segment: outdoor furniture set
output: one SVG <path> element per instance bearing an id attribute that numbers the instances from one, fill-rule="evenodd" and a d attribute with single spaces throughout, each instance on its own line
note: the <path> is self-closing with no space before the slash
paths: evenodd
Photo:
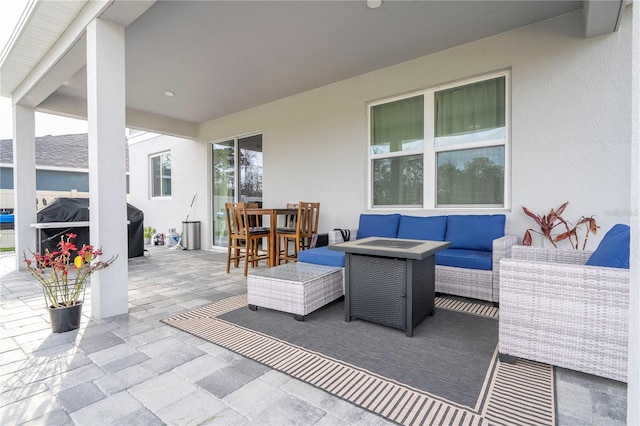
<path id="1" fill-rule="evenodd" d="M 241 260 L 244 260 L 244 274 L 247 275 L 249 266 L 256 267 L 262 259 L 271 267 L 279 264 L 281 260 L 287 261 L 296 259 L 298 251 L 310 247 L 314 234 L 317 234 L 319 211 L 319 203 L 310 203 L 301 201 L 294 206 L 290 204 L 285 208 L 267 208 L 261 207 L 256 203 L 225 203 L 225 213 L 228 236 L 228 253 L 226 270 L 229 274 L 231 262 L 237 268 Z M 278 216 L 285 216 L 285 227 L 277 227 Z M 269 227 L 263 226 L 263 216 L 269 216 Z M 293 246 L 293 253 L 289 253 L 289 245 Z"/>
<path id="2" fill-rule="evenodd" d="M 510 254 L 510 249 L 517 241 L 516 236 L 505 236 L 505 215 L 474 215 L 418 217 L 395 214 L 384 215 L 362 214 L 360 218 L 358 229 L 350 231 L 356 240 L 373 237 L 438 241 L 451 243 L 450 247 L 435 254 L 435 291 L 494 302 L 498 302 L 498 267 L 500 259 Z M 329 250 L 329 246 L 323 246 L 298 252 L 298 263 L 285 269 L 283 265 L 267 270 L 257 270 L 249 274 L 247 282 L 249 303 L 253 307 L 266 307 L 292 313 L 300 319 L 317 308 L 313 289 L 321 275 L 328 273 L 336 280 L 339 272 L 342 293 L 336 294 L 328 289 L 325 304 L 344 295 L 343 272 L 345 261 L 345 252 Z M 309 270 L 302 264 L 312 264 L 330 268 L 317 272 L 318 277 L 308 276 Z M 344 242 L 341 231 L 334 231 L 329 234 L 329 245 Z M 338 285 L 335 280 L 328 284 L 333 290 Z"/>
<path id="3" fill-rule="evenodd" d="M 615 225 L 605 236 L 595 251 L 519 246 L 515 236 L 504 235 L 505 215 L 470 215 L 419 217 L 399 215 L 368 215 L 362 214 L 358 230 L 336 230 L 328 234 L 329 245 L 298 252 L 298 262 L 252 273 L 247 280 L 249 304 L 253 310 L 260 306 L 292 313 L 300 320 L 309 313 L 345 294 L 344 281 L 345 253 L 351 250 L 342 244 L 349 233 L 357 237 L 351 248 L 362 244 L 363 240 L 425 240 L 450 242 L 450 247 L 435 253 L 435 291 L 460 296 L 500 303 L 499 336 L 499 352 L 502 361 L 513 362 L 519 357 L 626 382 L 627 378 L 629 273 L 629 248 L 630 228 L 626 225 Z M 345 307 L 345 320 L 349 320 L 353 313 L 350 303 Z M 354 316 L 383 323 L 366 314 Z"/>
<path id="4" fill-rule="evenodd" d="M 452 246 L 435 254 L 435 292 L 477 299 L 499 303 L 499 263 L 501 259 L 510 256 L 511 247 L 517 243 L 517 236 L 505 234 L 506 215 L 457 215 L 422 217 L 393 214 L 383 215 L 361 214 L 358 230 L 349 230 L 352 238 L 380 237 L 418 240 L 449 241 Z M 304 262 L 344 268 L 344 253 L 331 250 L 327 247 L 319 247 L 299 253 L 298 260 Z M 343 241 L 342 233 L 335 231 L 329 234 L 329 245 Z"/>
<path id="5" fill-rule="evenodd" d="M 517 357 L 524 358 L 625 382 L 627 381 L 628 335 L 630 231 L 629 226 L 618 224 L 608 231 L 594 252 L 568 249 L 516 246 L 512 248 L 511 258 L 502 260 L 500 266 L 500 301 L 499 348 L 501 361 L 512 361 Z"/>

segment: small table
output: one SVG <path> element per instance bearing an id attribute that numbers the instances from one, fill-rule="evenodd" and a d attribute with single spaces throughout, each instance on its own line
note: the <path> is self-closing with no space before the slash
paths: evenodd
<path id="1" fill-rule="evenodd" d="M 343 272 L 342 268 L 296 262 L 265 269 L 256 269 L 250 272 L 247 277 L 247 294 L 249 309 L 255 310 L 259 307 L 273 309 L 293 314 L 296 320 L 303 321 L 305 315 L 310 313 L 343 295 Z"/>
<path id="2" fill-rule="evenodd" d="M 435 253 L 450 246 L 449 242 L 398 239 L 392 238 L 371 237 L 332 245 L 328 249 L 345 252 L 345 321 L 349 322 L 354 317 L 404 330 L 408 337 L 412 337 L 414 328 L 427 316 L 435 314 Z"/>

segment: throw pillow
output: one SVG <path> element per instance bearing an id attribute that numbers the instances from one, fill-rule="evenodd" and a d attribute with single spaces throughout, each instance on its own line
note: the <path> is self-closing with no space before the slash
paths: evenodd
<path id="1" fill-rule="evenodd" d="M 607 232 L 598 246 L 585 265 L 629 269 L 630 253 L 630 226 L 622 224 L 617 224 Z"/>

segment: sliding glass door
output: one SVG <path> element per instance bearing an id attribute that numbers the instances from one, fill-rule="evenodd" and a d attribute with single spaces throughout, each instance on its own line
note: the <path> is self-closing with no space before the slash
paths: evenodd
<path id="1" fill-rule="evenodd" d="M 263 165 L 262 142 L 262 134 L 240 137 L 218 142 L 212 144 L 213 216 L 213 241 L 215 246 L 227 246 L 227 235 L 225 211 L 225 203 L 240 201 L 262 204 Z"/>

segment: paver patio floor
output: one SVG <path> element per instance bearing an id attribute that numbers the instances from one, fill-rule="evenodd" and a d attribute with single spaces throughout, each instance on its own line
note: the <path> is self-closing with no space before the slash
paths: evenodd
<path id="1" fill-rule="evenodd" d="M 309 385 L 217 346 L 163 324 L 160 320 L 180 312 L 246 292 L 246 281 L 241 268 L 225 273 L 226 253 L 202 250 L 193 251 L 171 250 L 165 247 L 146 246 L 151 255 L 129 259 L 129 313 L 103 320 L 91 319 L 90 290 L 83 311 L 83 320 L 78 332 L 52 334 L 41 290 L 28 273 L 14 270 L 15 253 L 0 255 L 1 302 L 0 307 L 0 377 L 1 381 L 0 424 L 69 425 L 185 425 L 212 424 L 381 425 L 389 422 Z M 559 425 L 624 425 L 626 411 L 626 386 L 622 383 L 556 368 L 558 419 Z"/>

